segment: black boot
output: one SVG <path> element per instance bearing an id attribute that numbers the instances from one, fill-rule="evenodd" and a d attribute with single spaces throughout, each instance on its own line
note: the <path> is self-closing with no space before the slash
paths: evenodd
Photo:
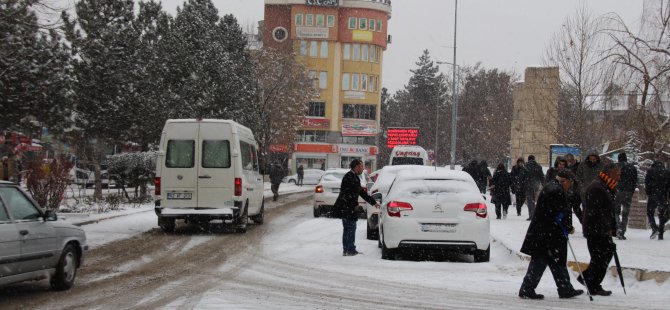
<path id="1" fill-rule="evenodd" d="M 523 299 L 527 299 L 540 300 L 544 298 L 545 297 L 541 294 L 537 294 L 533 291 L 526 292 L 520 291 L 518 295 L 519 295 L 519 297 Z"/>

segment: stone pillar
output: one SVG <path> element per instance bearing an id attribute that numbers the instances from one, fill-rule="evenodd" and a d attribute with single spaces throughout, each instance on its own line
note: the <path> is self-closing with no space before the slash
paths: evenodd
<path id="1" fill-rule="evenodd" d="M 535 155 L 537 161 L 540 165 L 549 166 L 549 148 L 550 144 L 556 143 L 556 137 L 558 120 L 557 118 L 559 85 L 559 69 L 555 67 L 546 67 L 542 68 L 529 68 L 525 70 L 524 82 L 514 86 L 514 100 L 513 117 L 511 129 L 511 156 L 513 164 L 519 156 L 526 159 L 528 155 Z"/>
<path id="2" fill-rule="evenodd" d="M 640 190 L 636 190 L 633 196 L 631 209 L 629 213 L 629 217 L 628 228 L 643 229 L 648 229 L 648 220 L 646 212 L 647 198 Z"/>

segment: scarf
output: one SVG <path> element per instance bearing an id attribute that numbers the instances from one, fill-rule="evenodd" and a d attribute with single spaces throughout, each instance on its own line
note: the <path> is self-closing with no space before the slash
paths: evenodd
<path id="1" fill-rule="evenodd" d="M 601 171 L 598 176 L 599 176 L 602 181 L 603 181 L 610 191 L 614 192 L 616 191 L 616 187 L 618 182 L 610 177 L 605 173 Z"/>

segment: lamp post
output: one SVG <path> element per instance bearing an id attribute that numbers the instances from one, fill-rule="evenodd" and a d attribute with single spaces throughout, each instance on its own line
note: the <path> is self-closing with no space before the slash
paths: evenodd
<path id="1" fill-rule="evenodd" d="M 460 71 L 460 66 L 454 63 L 438 61 L 435 62 L 438 64 L 442 64 L 451 65 L 453 70 L 452 91 L 452 118 L 451 139 L 450 154 L 451 158 L 450 163 L 450 169 L 453 170 L 455 169 L 456 138 L 457 122 L 457 118 L 458 92 L 456 80 L 456 73 L 458 69 Z M 459 74 L 459 81 L 460 79 L 460 73 Z M 436 142 L 437 140 L 437 134 L 436 136 Z M 436 146 L 437 148 L 437 141 Z"/>

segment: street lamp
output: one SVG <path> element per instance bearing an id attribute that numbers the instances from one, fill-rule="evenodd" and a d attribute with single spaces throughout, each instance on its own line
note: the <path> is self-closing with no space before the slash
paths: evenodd
<path id="1" fill-rule="evenodd" d="M 456 74 L 457 70 L 460 71 L 460 66 L 454 63 L 440 61 L 436 61 L 437 64 L 444 64 L 453 66 L 452 91 L 452 119 L 451 138 L 450 155 L 451 157 L 450 162 L 450 166 L 451 170 L 455 169 L 456 138 L 457 130 L 457 121 L 458 91 L 456 81 Z M 437 133 L 436 135 L 436 149 L 437 147 Z M 459 81 L 460 79 L 460 72 L 459 74 Z"/>

